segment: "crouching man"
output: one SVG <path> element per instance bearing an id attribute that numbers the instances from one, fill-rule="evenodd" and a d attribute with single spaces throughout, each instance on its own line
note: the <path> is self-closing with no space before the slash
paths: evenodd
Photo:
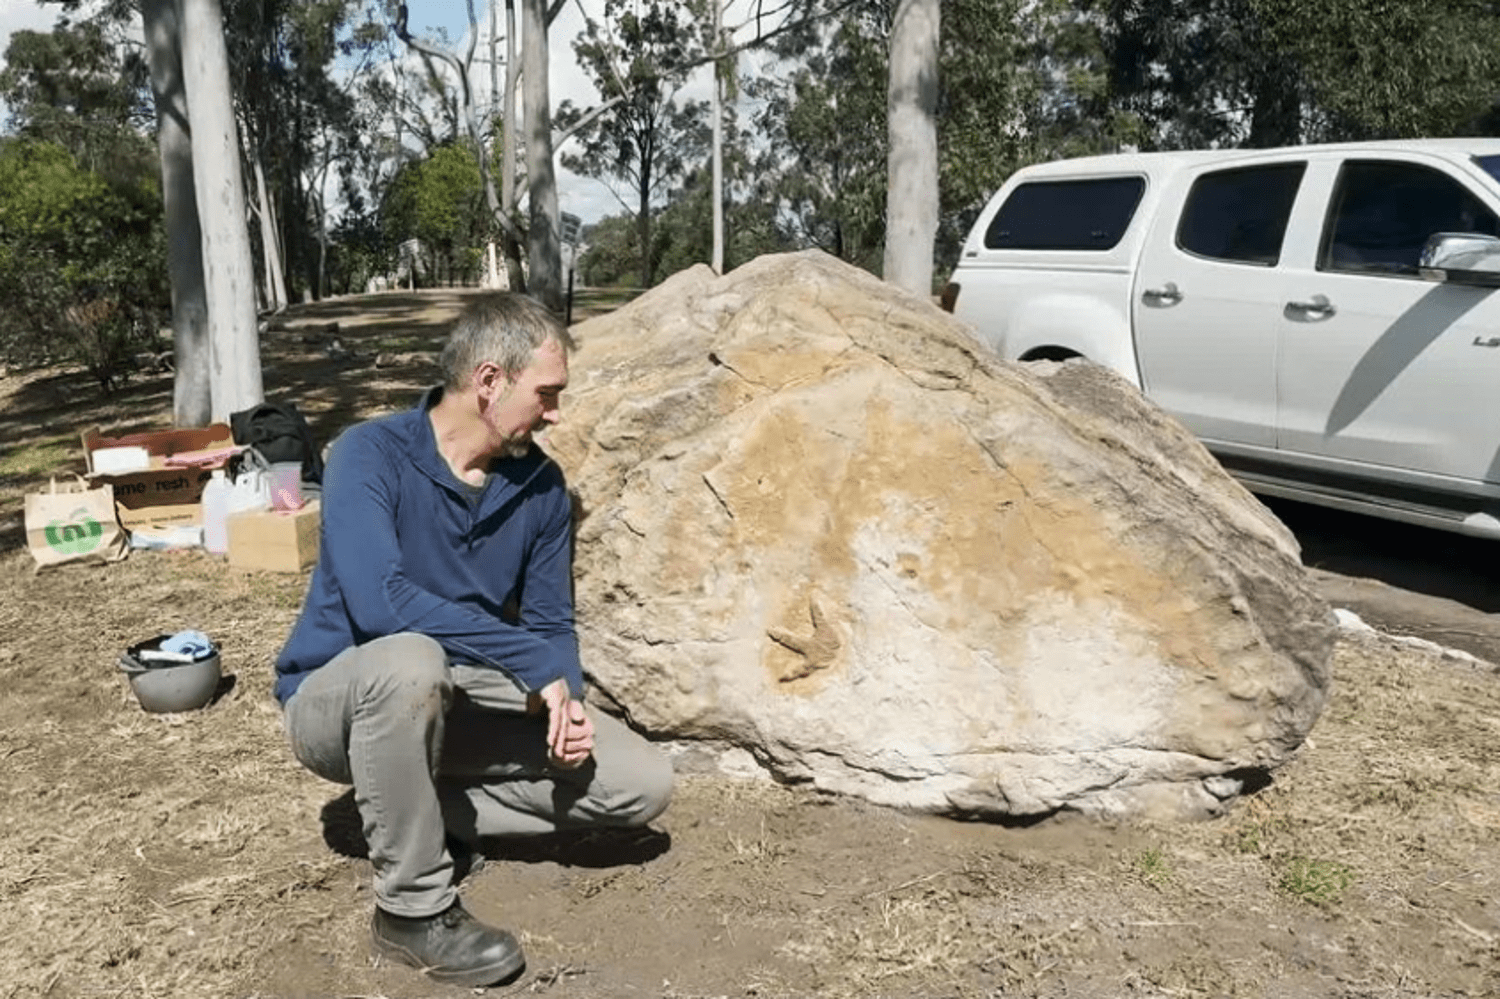
<path id="1" fill-rule="evenodd" d="M 302 612 L 276 662 L 276 689 L 293 752 L 306 767 L 326 779 L 352 785 L 374 869 L 373 943 L 376 950 L 450 984 L 481 987 L 514 977 L 525 964 L 515 936 L 472 918 L 457 900 L 453 851 L 485 837 L 521 836 L 588 826 L 642 826 L 664 811 L 673 786 L 670 763 L 651 745 L 611 717 L 586 708 L 573 617 L 570 570 L 571 508 L 561 471 L 532 440 L 533 433 L 556 422 L 568 372 L 569 333 L 542 306 L 522 297 L 494 293 L 477 299 L 461 313 L 440 358 L 446 384 L 429 391 L 414 410 L 363 423 L 342 434 L 333 446 L 324 478 L 321 550 Z"/>

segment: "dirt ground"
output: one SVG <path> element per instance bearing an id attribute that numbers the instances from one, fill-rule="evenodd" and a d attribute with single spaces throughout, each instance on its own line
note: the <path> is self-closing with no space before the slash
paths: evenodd
<path id="1" fill-rule="evenodd" d="M 1302 756 L 1219 821 L 1194 825 L 1109 827 L 1063 820 L 1018 829 L 909 815 L 795 788 L 701 772 L 685 754 L 676 800 L 650 834 L 536 842 L 500 853 L 464 883 L 470 909 L 521 934 L 530 961 L 524 977 L 491 995 L 694 997 L 1414 997 L 1500 996 L 1500 676 L 1491 665 L 1402 644 L 1379 634 L 1346 633 L 1336 652 L 1336 691 Z M 138 378 L 113 400 L 96 400 L 84 376 L 57 371 L 0 380 L 0 937 L 0 998 L 409 997 L 457 994 L 368 954 L 369 874 L 348 794 L 300 769 L 285 747 L 271 688 L 271 660 L 298 608 L 306 577 L 238 571 L 202 552 L 137 553 L 115 566 L 34 572 L 21 532 L 21 496 L 53 474 L 82 468 L 78 431 L 97 423 L 116 431 L 162 427 L 169 421 L 170 376 Z M 427 357 L 458 297 L 454 293 L 348 299 L 302 310 L 265 340 L 268 396 L 296 398 L 323 440 L 352 419 L 406 405 L 435 376 Z M 232 682 L 206 710 L 176 716 L 141 712 L 114 662 L 133 641 L 190 626 L 214 636 Z M 335 335 L 304 324 L 339 320 Z"/>

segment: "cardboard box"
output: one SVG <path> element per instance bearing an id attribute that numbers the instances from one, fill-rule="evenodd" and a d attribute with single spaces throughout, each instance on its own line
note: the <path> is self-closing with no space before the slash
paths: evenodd
<path id="1" fill-rule="evenodd" d="M 319 548 L 320 505 L 316 499 L 297 511 L 256 510 L 231 514 L 228 520 L 228 559 L 231 566 L 237 568 L 289 572 L 297 572 L 313 565 L 317 559 Z"/>
<path id="2" fill-rule="evenodd" d="M 134 434 L 115 438 L 104 437 L 97 427 L 81 435 L 91 484 L 112 484 L 120 523 L 128 529 L 136 526 L 201 523 L 200 496 L 214 468 L 222 467 L 235 446 L 230 426 L 218 422 L 205 428 L 181 429 Z M 94 453 L 102 449 L 144 448 L 148 466 L 128 471 L 98 471 L 95 466 Z"/>

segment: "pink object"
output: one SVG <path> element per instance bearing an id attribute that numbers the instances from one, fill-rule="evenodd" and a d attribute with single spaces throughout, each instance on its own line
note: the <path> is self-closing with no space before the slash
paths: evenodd
<path id="1" fill-rule="evenodd" d="M 244 450 L 243 446 L 236 445 L 216 449 L 177 453 L 164 458 L 164 464 L 169 467 L 199 467 L 220 466 L 231 457 Z"/>
<path id="2" fill-rule="evenodd" d="M 270 465 L 270 486 L 272 509 L 279 511 L 294 511 L 304 507 L 300 486 L 302 466 L 300 462 L 280 462 Z"/>

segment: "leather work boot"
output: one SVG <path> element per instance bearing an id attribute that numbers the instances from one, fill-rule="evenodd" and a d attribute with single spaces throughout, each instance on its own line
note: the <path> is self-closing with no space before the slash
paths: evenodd
<path id="1" fill-rule="evenodd" d="M 404 917 L 391 914 L 377 907 L 372 918 L 371 931 L 374 948 L 381 954 L 418 968 L 434 980 L 449 984 L 473 987 L 492 985 L 512 977 L 524 967 L 525 961 L 521 946 L 511 933 L 477 921 L 456 901 L 447 910 L 429 917 Z"/>

